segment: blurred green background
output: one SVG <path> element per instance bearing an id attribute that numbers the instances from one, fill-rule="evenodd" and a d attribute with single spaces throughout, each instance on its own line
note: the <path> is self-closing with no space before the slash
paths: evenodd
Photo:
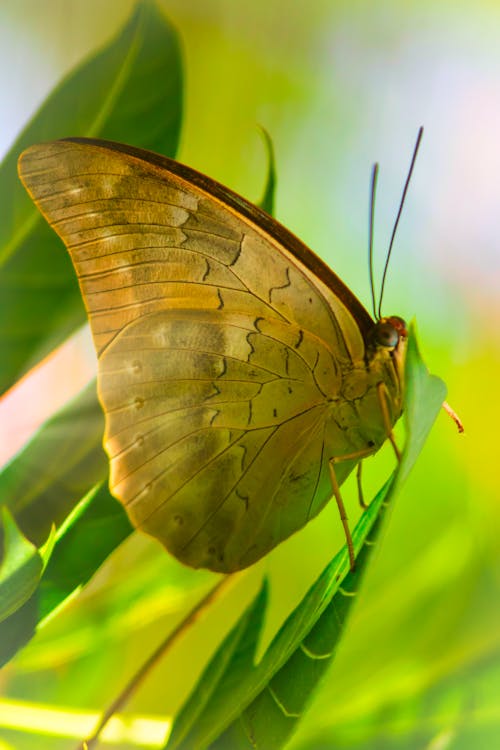
<path id="1" fill-rule="evenodd" d="M 368 307 L 369 301 L 366 254 L 369 174 L 374 159 L 381 163 L 376 225 L 377 266 L 380 273 L 418 127 L 426 128 L 391 267 L 383 312 L 417 319 L 420 341 L 429 368 L 447 381 L 450 401 L 465 422 L 466 434 L 460 437 L 443 413 L 409 482 L 398 500 L 333 666 L 290 746 L 298 750 L 329 748 L 457 748 L 464 750 L 500 747 L 500 517 L 497 436 L 500 412 L 496 390 L 500 363 L 500 260 L 498 222 L 500 203 L 500 51 L 498 47 L 500 8 L 496 3 L 362 2 L 255 0 L 250 4 L 224 0 L 165 0 L 159 4 L 182 37 L 186 68 L 185 117 L 179 159 L 255 200 L 260 196 L 266 171 L 265 152 L 256 125 L 264 125 L 274 140 L 278 174 L 276 217 L 323 257 Z M 43 630 L 0 676 L 0 748 L 71 748 L 71 741 L 33 733 L 6 729 L 17 709 L 54 708 L 67 713 L 74 732 L 76 710 L 96 711 L 107 704 L 134 668 L 198 595 L 209 574 L 186 570 L 166 556 L 157 544 L 135 533 L 107 563 L 80 597 Z M 19 0 L 0 3 L 0 153 L 5 153 L 23 125 L 64 73 L 118 31 L 135 5 L 127 0 Z M 130 705 L 131 714 L 163 721 L 179 707 L 203 664 L 266 571 L 271 581 L 271 605 L 266 627 L 267 641 L 342 541 L 336 509 L 332 507 L 239 580 L 225 599 L 159 668 Z M 0 404 L 0 449 L 3 461 L 47 415 L 92 376 L 95 358 L 85 331 L 63 354 Z M 367 483 L 375 488 L 393 465 L 390 454 L 372 460 Z M 62 715 L 50 718 L 45 711 L 39 721 L 52 732 L 64 725 Z M 354 486 L 347 491 L 351 519 L 357 516 Z M 151 724 L 152 745 L 160 728 Z"/>

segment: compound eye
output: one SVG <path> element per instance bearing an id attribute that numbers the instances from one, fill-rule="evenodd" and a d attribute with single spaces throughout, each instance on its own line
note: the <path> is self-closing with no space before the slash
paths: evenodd
<path id="1" fill-rule="evenodd" d="M 407 325 L 405 321 L 401 317 L 397 316 L 389 316 L 391 317 L 383 318 L 381 322 L 387 322 L 393 326 L 398 332 L 401 337 L 408 337 Z"/>
<path id="2" fill-rule="evenodd" d="M 400 337 L 400 333 L 390 322 L 384 321 L 379 321 L 376 326 L 375 333 L 375 340 L 378 345 L 386 348 L 393 349 L 397 347 Z"/>

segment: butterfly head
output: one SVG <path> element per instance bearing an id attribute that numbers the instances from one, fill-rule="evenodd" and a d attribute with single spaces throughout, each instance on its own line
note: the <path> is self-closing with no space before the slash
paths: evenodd
<path id="1" fill-rule="evenodd" d="M 388 350 L 396 350 L 402 341 L 406 340 L 408 334 L 406 324 L 404 320 L 396 315 L 379 319 L 375 324 L 373 332 L 373 342 L 377 347 L 381 347 Z"/>
<path id="2" fill-rule="evenodd" d="M 390 360 L 395 368 L 399 382 L 402 383 L 408 334 L 406 322 L 400 316 L 391 316 L 378 319 L 374 324 L 370 339 L 371 358 L 385 361 Z"/>

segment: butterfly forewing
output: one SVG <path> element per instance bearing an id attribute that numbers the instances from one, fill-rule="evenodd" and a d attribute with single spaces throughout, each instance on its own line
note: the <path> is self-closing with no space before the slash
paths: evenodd
<path id="1" fill-rule="evenodd" d="M 355 397 L 361 397 L 368 388 L 364 366 L 366 313 L 352 314 L 347 303 L 350 294 L 341 284 L 336 294 L 313 269 L 315 258 L 307 265 L 307 247 L 292 251 L 267 226 L 239 207 L 237 196 L 224 199 L 224 189 L 171 161 L 115 145 L 67 140 L 31 147 L 20 159 L 20 174 L 32 197 L 67 246 L 76 269 L 98 355 L 98 391 L 106 416 L 105 446 L 111 461 L 110 487 L 136 524 L 158 538 L 183 562 L 225 572 L 247 566 L 307 522 L 329 499 L 328 458 L 347 453 L 366 440 L 357 431 Z M 362 386 L 346 407 L 342 393 L 347 374 L 357 370 Z M 347 461 L 339 470 L 340 482 L 354 465 Z"/>

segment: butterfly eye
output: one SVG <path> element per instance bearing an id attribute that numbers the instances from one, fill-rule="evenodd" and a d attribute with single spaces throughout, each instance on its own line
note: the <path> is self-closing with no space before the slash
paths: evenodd
<path id="1" fill-rule="evenodd" d="M 374 339 L 377 345 L 386 348 L 393 349 L 398 345 L 400 337 L 400 332 L 392 322 L 382 320 L 377 323 L 374 333 Z"/>
<path id="2" fill-rule="evenodd" d="M 408 336 L 407 325 L 405 321 L 401 317 L 397 316 L 392 316 L 383 319 L 383 323 L 388 323 L 398 332 L 399 336 L 405 338 Z"/>

